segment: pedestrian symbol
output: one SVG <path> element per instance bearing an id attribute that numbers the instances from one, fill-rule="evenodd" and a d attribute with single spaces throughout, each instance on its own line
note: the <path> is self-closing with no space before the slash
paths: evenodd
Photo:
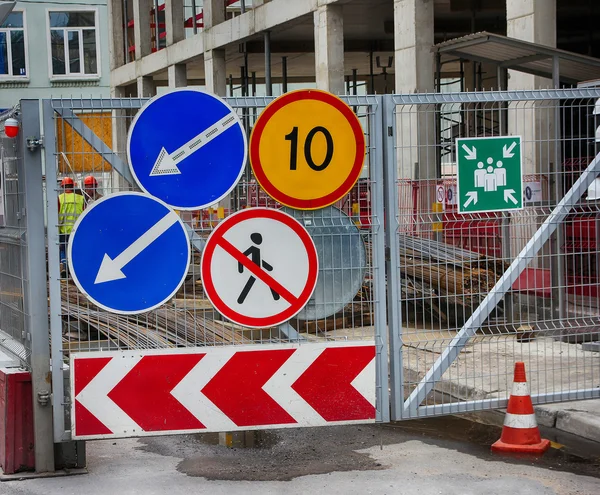
<path id="1" fill-rule="evenodd" d="M 252 233 L 250 238 L 254 245 L 250 246 L 247 250 L 243 252 L 243 255 L 250 258 L 252 262 L 259 267 L 264 269 L 269 272 L 273 272 L 273 267 L 264 260 L 261 260 L 260 248 L 256 247 L 262 243 L 262 235 L 259 233 Z M 238 304 L 243 304 L 252 287 L 256 281 L 255 277 L 251 275 L 237 300 Z M 276 301 L 280 299 L 279 294 L 274 289 L 270 288 L 274 300 Z M 238 269 L 239 273 L 244 273 L 244 265 L 242 262 L 238 262 Z"/>
<path id="2" fill-rule="evenodd" d="M 521 138 L 517 136 L 506 136 L 502 137 L 468 138 L 460 138 L 456 140 L 457 167 L 457 200 L 459 213 L 492 212 L 521 209 L 523 205 L 523 192 L 521 146 Z"/>
<path id="3" fill-rule="evenodd" d="M 255 328 L 264 328 L 278 325 L 290 319 L 304 308 L 314 291 L 318 274 L 318 261 L 316 247 L 305 227 L 293 217 L 278 210 L 266 208 L 249 208 L 238 212 L 228 217 L 217 226 L 208 238 L 202 255 L 201 274 L 204 292 L 213 305 L 223 316 L 238 324 Z"/>

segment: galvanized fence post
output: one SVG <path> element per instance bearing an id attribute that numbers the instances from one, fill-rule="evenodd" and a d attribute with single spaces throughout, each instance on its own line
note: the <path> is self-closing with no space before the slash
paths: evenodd
<path id="1" fill-rule="evenodd" d="M 56 148 L 54 111 L 50 100 L 42 100 L 44 138 L 45 168 L 46 181 L 48 265 L 50 320 L 51 357 L 53 373 L 52 378 L 52 403 L 54 423 L 54 435 L 57 442 L 69 440 L 69 436 L 65 430 L 65 404 L 68 400 L 64 391 L 63 365 L 61 303 L 59 239 L 58 226 Z"/>
<path id="2" fill-rule="evenodd" d="M 403 395 L 403 385 L 402 349 L 401 328 L 402 324 L 399 288 L 400 284 L 398 268 L 399 264 L 398 239 L 398 221 L 397 214 L 399 202 L 397 180 L 397 164 L 395 152 L 395 141 L 396 137 L 394 112 L 395 106 L 391 95 L 384 95 L 382 116 L 383 130 L 383 136 L 385 191 L 385 208 L 386 212 L 385 223 L 386 251 L 387 295 L 387 305 L 389 341 L 390 365 L 391 419 L 396 420 L 401 418 Z"/>
<path id="3" fill-rule="evenodd" d="M 51 399 L 48 312 L 46 278 L 46 263 L 42 163 L 39 100 L 21 100 L 22 120 L 21 142 L 23 157 L 23 169 L 25 200 L 25 214 L 27 234 L 27 256 L 25 301 L 27 305 L 27 327 L 31 340 L 31 369 L 33 393 L 35 467 L 37 472 L 54 472 L 54 446 Z M 61 374 L 60 369 L 53 372 Z"/>
<path id="4" fill-rule="evenodd" d="M 388 339 L 386 328 L 386 277 L 385 254 L 385 235 L 384 222 L 385 218 L 384 197 L 384 144 L 382 128 L 383 120 L 383 112 L 382 97 L 377 97 L 377 103 L 372 105 L 374 111 L 372 117 L 369 121 L 370 153 L 370 159 L 372 182 L 372 193 L 371 200 L 373 220 L 377 222 L 377 230 L 374 234 L 373 258 L 375 287 L 375 305 L 374 309 L 375 341 L 377 352 L 376 385 L 378 398 L 376 419 L 380 422 L 389 422 L 390 416 L 389 396 Z"/>

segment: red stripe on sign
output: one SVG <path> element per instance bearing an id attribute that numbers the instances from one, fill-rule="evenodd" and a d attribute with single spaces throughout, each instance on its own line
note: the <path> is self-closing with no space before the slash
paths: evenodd
<path id="1" fill-rule="evenodd" d="M 234 354 L 223 367 L 202 390 L 202 393 L 238 426 L 253 426 L 287 424 L 297 423 L 285 410 L 262 389 L 265 384 L 280 368 L 295 351 L 294 349 L 279 349 L 266 351 L 241 351 Z"/>
<path id="2" fill-rule="evenodd" d="M 75 400 L 75 431 L 77 436 L 96 435 L 109 435 L 114 433 L 109 429 L 97 418 L 90 412 L 77 400 Z"/>
<path id="3" fill-rule="evenodd" d="M 315 361 L 297 380 L 292 387 L 309 405 L 327 421 L 345 421 L 375 419 L 376 408 L 350 384 L 356 378 L 375 357 L 375 346 L 352 346 L 350 347 L 328 348 L 323 351 Z"/>
<path id="4" fill-rule="evenodd" d="M 74 396 L 76 397 L 102 370 L 111 361 L 112 357 L 102 357 L 100 358 L 75 358 L 73 363 L 74 383 Z M 109 429 L 75 398 L 75 405 L 74 418 L 76 435 L 84 436 L 87 435 L 93 435 L 112 434 L 113 432 Z"/>
<path id="5" fill-rule="evenodd" d="M 510 396 L 506 412 L 512 414 L 516 414 L 525 415 L 534 414 L 534 410 L 531 398 L 530 396 Z"/>
<path id="6" fill-rule="evenodd" d="M 222 238 L 218 240 L 218 245 L 220 246 L 237 261 L 247 268 L 250 272 L 275 291 L 291 304 L 295 304 L 299 301 L 294 295 L 272 277 L 254 263 L 239 250 L 225 239 Z"/>
<path id="7" fill-rule="evenodd" d="M 75 358 L 73 365 L 74 367 L 74 396 L 76 397 L 107 364 L 111 361 L 112 357 L 101 357 L 99 358 Z"/>
<path id="8" fill-rule="evenodd" d="M 123 379 L 109 392 L 108 397 L 112 400 L 146 432 L 155 431 L 204 429 L 206 427 L 170 393 L 206 354 L 174 354 L 172 355 L 152 355 L 143 357 Z"/>

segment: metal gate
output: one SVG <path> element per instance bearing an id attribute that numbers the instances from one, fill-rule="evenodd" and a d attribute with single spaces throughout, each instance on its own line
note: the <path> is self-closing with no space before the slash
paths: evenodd
<path id="1" fill-rule="evenodd" d="M 351 286 L 360 277 L 356 293 L 349 298 L 336 289 L 321 296 L 330 307 L 320 312 L 311 308 L 281 327 L 259 330 L 239 327 L 224 320 L 211 306 L 199 284 L 199 259 L 206 239 L 220 220 L 241 209 L 258 206 L 281 207 L 262 191 L 248 168 L 227 202 L 196 212 L 180 212 L 195 250 L 186 281 L 172 301 L 157 309 L 141 315 L 127 316 L 112 314 L 93 306 L 78 290 L 69 278 L 61 261 L 61 240 L 58 229 L 57 201 L 62 177 L 71 177 L 80 188 L 86 175 L 94 175 L 103 195 L 137 189 L 126 162 L 127 131 L 133 119 L 146 100 L 138 99 L 93 100 L 89 99 L 46 100 L 42 102 L 47 193 L 48 253 L 52 363 L 54 370 L 67 369 L 70 355 L 75 352 L 114 350 L 126 351 L 185 348 L 293 343 L 318 343 L 376 341 L 376 421 L 389 421 L 388 367 L 386 313 L 383 158 L 382 113 L 381 98 L 373 96 L 353 96 L 344 98 L 361 120 L 366 135 L 367 153 L 363 175 L 352 191 L 332 208 L 310 212 L 296 212 L 306 225 L 352 225 L 364 246 L 364 253 L 351 259 L 344 268 L 321 265 L 319 277 L 328 278 L 336 288 Z M 53 373 L 54 430 L 56 441 L 66 441 L 71 437 L 69 416 L 71 397 L 59 373 Z M 238 113 L 248 134 L 260 113 L 273 98 L 228 98 L 228 102 Z M 333 250 L 343 250 L 336 239 L 342 235 L 326 228 L 320 239 Z"/>
<path id="2" fill-rule="evenodd" d="M 423 94 L 384 97 L 384 124 L 386 131 L 386 224 L 388 248 L 388 300 L 390 333 L 391 419 L 404 419 L 506 407 L 515 361 L 525 361 L 534 404 L 600 397 L 600 362 L 594 342 L 600 340 L 600 257 L 600 237 L 597 196 L 585 195 L 600 170 L 598 127 L 600 122 L 596 101 L 600 96 L 597 90 L 553 90 L 547 91 Z M 509 190 L 502 161 L 517 160 L 521 154 L 522 185 Z M 497 138 L 501 136 L 511 137 L 502 148 L 500 140 L 456 141 L 460 138 Z"/>
<path id="3" fill-rule="evenodd" d="M 515 360 L 526 361 L 534 403 L 600 397 L 600 363 L 591 343 L 598 340 L 600 307 L 598 195 L 585 193 L 600 171 L 596 145 L 599 90 L 564 90 L 387 96 L 351 96 L 343 98 L 361 119 L 366 133 L 367 155 L 363 177 L 335 209 L 304 214 L 311 222 L 322 225 L 345 217 L 356 227 L 365 250 L 363 258 L 355 258 L 340 272 L 328 270 L 334 287 L 345 287 L 358 273 L 361 283 L 351 302 L 337 292 L 326 299 L 333 309 L 325 316 L 306 314 L 281 327 L 258 330 L 237 327 L 223 320 L 206 301 L 199 286 L 198 256 L 208 235 L 219 221 L 235 211 L 254 206 L 279 206 L 262 192 L 248 169 L 227 203 L 194 213 L 181 213 L 196 252 L 184 286 L 169 304 L 141 316 L 112 315 L 91 305 L 62 271 L 57 204 L 60 178 L 70 177 L 81 186 L 86 175 L 94 175 L 103 195 L 136 189 L 125 159 L 127 129 L 145 99 L 78 99 L 42 101 L 43 154 L 45 169 L 50 337 L 54 441 L 70 440 L 70 385 L 67 374 L 70 353 L 115 350 L 130 351 L 309 342 L 376 341 L 376 422 L 505 407 Z M 459 213 L 460 189 L 456 184 L 457 156 L 456 138 L 520 136 L 524 198 L 509 192 L 504 200 L 523 204 L 523 209 Z M 28 191 L 42 191 L 42 174 L 26 176 L 26 170 L 41 170 L 42 140 L 37 139 L 40 120 L 36 102 L 24 102 L 22 110 L 25 185 Z M 31 300 L 44 301 L 44 266 L 32 275 L 44 243 L 40 236 L 27 235 L 29 278 L 20 277 Z M 44 377 L 45 314 L 39 303 L 34 311 L 20 310 L 24 319 L 35 319 L 39 335 L 31 341 L 31 362 L 36 376 Z M 271 98 L 228 98 L 249 131 Z M 23 195 L 20 188 L 17 194 L 27 200 L 27 212 L 43 212 L 42 195 Z M 26 215 L 28 232 L 42 232 L 41 216 Z M 3 262 L 0 273 L 16 280 Z M 330 231 L 323 239 L 331 244 L 335 237 Z M 10 285 L 2 281 L 2 298 Z M 15 245 L 26 246 L 22 238 Z"/>

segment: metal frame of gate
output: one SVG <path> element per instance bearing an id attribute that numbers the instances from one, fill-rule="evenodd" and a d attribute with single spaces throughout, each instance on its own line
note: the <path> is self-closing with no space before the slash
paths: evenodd
<path id="1" fill-rule="evenodd" d="M 532 350 L 512 349 L 513 354 L 526 361 L 536 352 L 544 359 L 544 369 L 535 369 L 535 375 L 544 374 L 548 381 L 558 380 L 570 371 L 575 374 L 576 382 L 569 375 L 567 387 L 532 391 L 534 404 L 600 397 L 600 361 L 592 357 L 584 361 L 580 347 L 566 352 L 575 354 L 576 370 L 569 370 L 566 363 L 550 354 L 560 336 L 577 337 L 577 330 L 600 332 L 600 303 L 596 300 L 590 314 L 582 318 L 568 319 L 564 305 L 568 290 L 578 289 L 565 282 L 564 223 L 572 209 L 579 205 L 589 215 L 597 219 L 598 202 L 581 206 L 580 201 L 600 171 L 600 154 L 593 158 L 563 198 L 561 189 L 566 172 L 556 165 L 567 146 L 575 149 L 574 154 L 585 154 L 573 136 L 579 131 L 581 140 L 594 140 L 595 125 L 590 135 L 576 119 L 582 112 L 591 114 L 600 90 L 566 90 L 428 94 L 384 96 L 384 112 L 386 179 L 386 236 L 389 253 L 387 261 L 390 340 L 391 420 L 450 414 L 507 407 L 508 392 L 477 396 L 470 387 L 475 383 L 499 383 L 512 381 L 512 360 L 503 370 L 498 363 L 476 363 L 476 354 L 495 345 L 510 357 L 509 341 L 516 339 L 518 331 L 508 325 L 513 319 L 500 325 L 487 319 L 499 306 L 514 315 L 511 289 L 529 264 L 534 260 L 542 266 L 547 265 L 551 274 L 552 308 L 553 314 L 546 320 L 533 322 L 539 327 L 538 337 L 553 341 L 544 347 L 540 344 Z M 437 175 L 420 175 L 408 182 L 417 189 L 449 181 L 440 174 L 442 105 L 449 105 L 459 123 L 460 133 L 451 138 L 506 135 L 509 117 L 519 117 L 512 124 L 533 135 L 525 135 L 524 141 L 539 161 L 543 151 L 554 158 L 555 163 L 542 163 L 547 181 L 546 201 L 537 208 L 525 208 L 524 213 L 536 219 L 535 232 L 512 254 L 508 245 L 503 247 L 502 261 L 508 266 L 488 293 L 479 294 L 481 301 L 463 325 L 429 325 L 438 333 L 408 327 L 402 312 L 402 270 L 400 236 L 406 231 L 399 191 L 403 185 L 398 170 L 404 166 L 402 153 L 415 157 L 423 166 L 423 156 L 438 163 Z M 443 219 L 442 209 L 429 209 L 431 196 L 414 200 L 411 222 L 421 224 L 411 228 L 414 236 L 432 244 L 444 236 L 431 227 Z M 519 219 L 505 212 L 495 219 L 504 241 L 513 243 L 509 228 L 519 228 Z M 465 235 L 477 235 L 477 224 L 489 221 L 489 215 L 470 215 L 462 228 Z M 467 120 L 475 121 L 477 111 L 498 125 L 501 132 L 465 124 Z M 459 356 L 469 359 L 463 350 L 475 340 L 471 368 L 456 361 Z M 536 118 L 536 114 L 554 123 L 543 127 Z M 596 257 L 600 248 L 599 244 L 586 255 Z M 492 327 L 501 335 L 484 335 Z M 407 122 L 414 123 L 411 130 L 401 126 Z M 432 299 L 444 297 L 439 293 L 431 295 Z M 448 267 L 448 263 L 439 262 L 438 267 Z M 564 137 L 569 129 L 572 138 Z"/>
<path id="2" fill-rule="evenodd" d="M 452 398 L 438 401 L 431 396 L 468 345 L 480 338 L 478 332 L 495 309 L 506 302 L 515 282 L 528 264 L 540 257 L 543 263 L 566 257 L 558 250 L 564 240 L 563 223 L 600 172 L 600 159 L 596 156 L 563 198 L 559 196 L 531 212 L 539 221 L 525 242 L 507 259 L 514 260 L 461 326 L 445 329 L 446 335 L 425 338 L 424 342 L 438 347 L 422 349 L 430 355 L 415 379 L 407 377 L 407 365 L 404 353 L 412 348 L 402 314 L 401 287 L 399 184 L 404 178 L 398 176 L 398 149 L 403 146 L 426 149 L 419 141 L 401 144 L 398 140 L 398 116 L 407 109 L 409 113 L 416 109 L 439 115 L 445 105 L 457 105 L 459 112 L 490 111 L 501 120 L 511 114 L 511 105 L 529 104 L 528 112 L 542 106 L 544 112 L 561 122 L 561 105 L 592 110 L 600 90 L 564 90 L 388 96 L 348 96 L 343 99 L 358 111 L 367 124 L 370 175 L 368 181 L 371 208 L 365 233 L 371 242 L 370 268 L 373 282 L 372 312 L 377 353 L 377 422 L 505 407 L 507 400 L 504 396 Z M 111 112 L 113 120 L 117 114 L 129 113 L 128 118 L 145 103 L 144 99 L 75 99 L 42 101 L 42 119 L 37 109 L 37 100 L 22 104 L 24 134 L 36 139 L 41 119 L 46 170 L 46 188 L 49 291 L 54 442 L 69 441 L 69 395 L 66 390 L 62 321 L 61 275 L 59 265 L 57 190 L 48 186 L 57 182 L 56 118 L 60 118 L 127 183 L 122 188 L 135 188 L 121 149 L 119 154 L 108 146 L 78 116 L 79 112 Z M 581 362 L 582 382 L 569 383 L 568 388 L 533 393 L 534 402 L 550 402 L 600 397 L 600 389 L 589 380 L 598 374 L 598 363 Z M 33 357 L 44 355 L 43 311 L 38 309 L 30 315 L 38 322 L 36 335 L 32 337 L 32 367 L 38 383 L 46 367 Z M 272 98 L 231 98 L 227 101 L 250 121 Z M 546 142 L 554 148 L 554 157 L 561 157 L 565 142 L 558 124 L 542 138 L 529 139 L 529 145 L 536 149 Z M 39 232 L 44 209 L 40 199 L 28 194 L 27 228 L 29 232 Z M 38 237 L 28 237 L 30 272 L 37 266 L 43 244 Z M 34 142 L 24 157 L 26 170 L 41 169 L 41 157 Z M 29 286 L 31 300 L 44 300 L 44 284 L 41 280 Z M 422 224 L 433 224 L 439 220 L 440 212 L 420 212 L 416 213 Z M 41 174 L 26 176 L 26 186 L 34 191 L 42 190 Z M 566 174 L 556 167 L 548 177 L 555 192 Z M 494 377 L 506 380 L 500 371 L 484 367 L 474 379 Z M 559 311 L 546 330 L 551 337 L 566 317 Z M 438 126 L 427 129 L 437 137 L 427 143 L 434 155 L 440 147 Z M 553 280 L 550 288 L 558 293 L 567 291 L 566 283 Z M 204 239 L 193 231 L 192 244 L 200 250 Z M 503 233 L 509 232 L 508 215 L 502 215 L 500 225 Z M 584 318 L 597 325 L 599 312 L 595 311 Z M 597 202 L 586 206 L 594 219 L 597 215 Z M 565 370 L 562 362 L 555 367 L 552 361 L 545 371 Z M 41 420 L 36 428 L 41 436 L 45 424 Z M 331 333 L 328 338 L 353 338 Z M 442 179 L 437 177 L 420 177 L 419 181 Z M 298 336 L 290 332 L 288 340 L 297 341 Z M 503 337 L 487 337 L 486 346 L 493 339 L 507 339 Z M 483 134 L 463 132 L 462 136 Z M 40 266 L 38 275 L 45 273 L 44 267 Z"/>
<path id="3" fill-rule="evenodd" d="M 110 192 L 126 189 L 137 189 L 124 158 L 124 150 L 114 151 L 77 115 L 83 112 L 112 112 L 112 119 L 126 119 L 130 122 L 134 113 L 142 107 L 146 99 L 59 99 L 42 101 L 47 193 L 48 252 L 52 365 L 54 370 L 63 370 L 66 365 L 62 334 L 63 303 L 59 262 L 59 246 L 57 200 L 57 188 L 50 186 L 57 183 L 57 167 L 60 151 L 57 147 L 57 118 L 61 120 L 92 149 L 78 150 L 79 154 L 95 153 L 125 180 L 124 187 L 113 187 Z M 367 225 L 361 229 L 371 248 L 367 260 L 373 285 L 372 296 L 368 300 L 372 308 L 372 330 L 359 326 L 348 334 L 338 334 L 335 329 L 326 333 L 326 338 L 336 340 L 350 340 L 363 338 L 372 331 L 376 346 L 376 422 L 389 422 L 389 400 L 388 349 L 386 319 L 385 241 L 384 236 L 384 186 L 382 122 L 383 118 L 381 96 L 347 96 L 342 99 L 354 109 L 362 120 L 367 139 L 367 161 L 370 172 L 367 180 L 371 206 Z M 70 440 L 69 419 L 70 400 L 62 373 L 55 371 L 52 375 L 53 396 L 52 403 L 54 415 L 54 435 L 57 442 Z M 248 132 L 258 114 L 273 98 L 267 97 L 245 97 L 241 98 L 227 98 L 227 102 L 240 114 Z M 204 235 L 212 226 L 189 230 L 192 244 L 198 252 L 202 250 L 204 243 Z M 302 339 L 294 329 L 287 325 L 282 329 L 289 342 L 297 342 Z M 255 343 L 260 346 L 262 337 Z M 205 342 L 200 345 L 217 345 Z M 242 185 L 249 190 L 247 182 Z"/>

